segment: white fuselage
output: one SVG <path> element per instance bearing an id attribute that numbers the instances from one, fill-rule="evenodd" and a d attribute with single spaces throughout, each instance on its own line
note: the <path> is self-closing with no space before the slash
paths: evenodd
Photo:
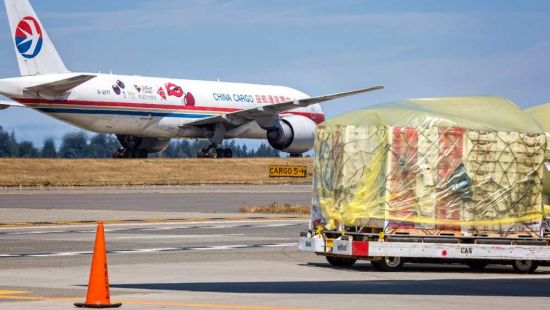
<path id="1" fill-rule="evenodd" d="M 149 77 L 100 74 L 62 96 L 53 97 L 45 93 L 31 93 L 23 89 L 37 85 L 67 78 L 76 74 L 65 74 L 43 75 L 0 80 L 0 92 L 16 101 L 50 116 L 78 127 L 95 132 L 163 138 L 207 138 L 206 133 L 198 128 L 184 128 L 186 123 L 206 118 L 261 106 L 310 97 L 304 93 L 291 88 L 280 86 L 247 84 Z M 250 122 L 242 126 L 227 131 L 224 138 L 242 138 L 265 139 L 267 133 L 254 122 Z M 300 108 L 280 114 L 283 119 L 287 115 L 300 115 L 310 119 L 317 123 L 324 121 L 324 115 L 319 105 L 313 105 L 306 108 Z"/>

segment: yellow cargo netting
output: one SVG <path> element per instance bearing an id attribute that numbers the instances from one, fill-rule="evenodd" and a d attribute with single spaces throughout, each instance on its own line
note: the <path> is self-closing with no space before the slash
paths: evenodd
<path id="1" fill-rule="evenodd" d="M 547 147 L 545 131 L 532 117 L 507 99 L 495 97 L 458 97 L 452 98 L 409 100 L 384 104 L 338 117 L 319 126 L 316 133 L 312 222 L 334 229 L 339 225 L 391 229 L 460 230 L 464 232 L 491 231 L 507 232 L 514 231 L 538 231 L 549 208 L 543 208 L 542 189 L 544 154 Z"/>

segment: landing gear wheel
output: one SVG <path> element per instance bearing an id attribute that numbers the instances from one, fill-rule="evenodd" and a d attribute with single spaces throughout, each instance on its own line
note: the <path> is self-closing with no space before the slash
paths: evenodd
<path id="1" fill-rule="evenodd" d="M 124 153 L 125 149 L 124 148 L 121 148 L 114 150 L 112 154 L 112 158 L 117 159 L 125 158 L 124 157 Z"/>
<path id="2" fill-rule="evenodd" d="M 222 148 L 218 148 L 216 149 L 217 157 L 218 158 L 224 158 L 225 154 L 224 149 Z"/>
<path id="3" fill-rule="evenodd" d="M 489 264 L 487 261 L 481 260 L 472 260 L 465 263 L 470 268 L 475 271 L 481 271 Z"/>
<path id="4" fill-rule="evenodd" d="M 121 147 L 113 152 L 112 157 L 116 159 L 123 159 L 134 158 L 134 152 L 131 151 L 127 148 Z"/>
<path id="5" fill-rule="evenodd" d="M 512 266 L 514 269 L 516 273 L 525 274 L 532 273 L 536 272 L 535 271 L 538 267 L 538 263 L 534 261 L 530 260 L 516 260 L 512 262 Z"/>
<path id="6" fill-rule="evenodd" d="M 224 157 L 227 158 L 231 158 L 233 157 L 233 153 L 231 149 L 228 148 L 224 150 Z"/>
<path id="7" fill-rule="evenodd" d="M 379 271 L 393 272 L 398 271 L 400 270 L 404 263 L 403 259 L 399 257 L 386 257 L 382 260 L 378 261 L 371 260 L 371 264 L 373 268 Z"/>
<path id="8" fill-rule="evenodd" d="M 210 158 L 214 159 L 218 158 L 218 153 L 216 148 L 208 148 L 207 153 L 207 157 Z"/>
<path id="9" fill-rule="evenodd" d="M 326 256 L 326 260 L 333 266 L 337 267 L 348 268 L 353 266 L 357 260 L 358 259 L 352 258 L 346 258 L 331 256 Z"/>

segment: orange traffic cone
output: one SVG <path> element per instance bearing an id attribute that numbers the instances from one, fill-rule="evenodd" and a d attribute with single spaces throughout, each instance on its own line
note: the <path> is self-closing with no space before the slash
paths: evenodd
<path id="1" fill-rule="evenodd" d="M 86 302 L 84 303 L 75 303 L 74 306 L 82 308 L 111 308 L 120 307 L 122 303 L 112 304 L 110 300 L 109 284 L 108 277 L 107 260 L 105 242 L 104 229 L 103 222 L 99 222 L 97 230 L 93 256 L 92 261 L 89 281 Z"/>

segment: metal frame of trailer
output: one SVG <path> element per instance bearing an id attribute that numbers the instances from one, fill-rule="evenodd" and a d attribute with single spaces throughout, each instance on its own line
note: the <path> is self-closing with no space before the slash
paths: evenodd
<path id="1" fill-rule="evenodd" d="M 397 235 L 389 235 L 370 233 L 363 233 L 332 231 L 324 231 L 319 234 L 315 234 L 310 231 L 301 234 L 299 241 L 299 250 L 325 256 L 332 265 L 342 267 L 350 267 L 357 260 L 370 260 L 375 269 L 386 271 L 398 271 L 405 262 L 450 263 L 460 263 L 465 264 L 475 269 L 482 269 L 489 264 L 511 264 L 518 273 L 532 273 L 540 265 L 550 264 L 550 238 L 514 238 L 480 237 L 431 236 Z"/>

